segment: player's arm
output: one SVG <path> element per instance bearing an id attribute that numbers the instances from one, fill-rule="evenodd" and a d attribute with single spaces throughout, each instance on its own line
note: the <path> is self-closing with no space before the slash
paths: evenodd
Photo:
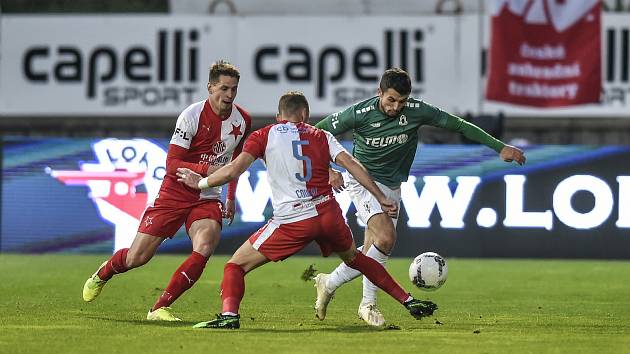
<path id="1" fill-rule="evenodd" d="M 228 187 L 228 189 L 226 195 L 226 200 L 229 201 L 234 201 L 235 199 L 235 194 L 237 186 L 238 180 L 238 178 L 229 182 Z M 245 139 L 244 137 L 239 143 L 235 149 L 232 156 L 232 160 L 235 160 L 241 154 L 242 150 L 243 143 Z"/>
<path id="2" fill-rule="evenodd" d="M 458 132 L 467 138 L 489 147 L 498 152 L 503 160 L 507 162 L 515 161 L 520 165 L 524 164 L 526 160 L 525 156 L 522 150 L 516 147 L 506 144 L 487 133 L 481 128 L 458 117 L 448 114 L 446 121 L 446 128 L 449 130 Z"/>
<path id="3" fill-rule="evenodd" d="M 187 168 L 178 168 L 177 173 L 178 181 L 183 183 L 188 186 L 195 189 L 205 189 L 222 185 L 239 177 L 254 162 L 256 158 L 248 152 L 242 152 L 239 156 L 207 177 L 204 178 L 199 174 Z"/>
<path id="4" fill-rule="evenodd" d="M 231 225 L 234 219 L 236 212 L 236 205 L 235 196 L 238 183 L 238 178 L 229 182 L 226 195 L 225 209 L 223 211 L 223 217 L 229 220 L 228 225 Z M 243 148 L 244 143 L 249 135 L 251 128 L 251 119 L 248 113 L 241 110 L 241 114 L 242 114 L 245 120 L 245 131 L 239 143 L 233 152 L 232 159 L 236 159 L 241 152 Z"/>
<path id="5" fill-rule="evenodd" d="M 363 186 L 377 199 L 385 211 L 392 217 L 397 217 L 397 206 L 395 202 L 387 198 L 375 183 L 365 168 L 361 163 L 348 153 L 344 151 L 339 153 L 335 158 L 335 163 L 343 167 Z"/>
<path id="6" fill-rule="evenodd" d="M 203 178 L 192 171 L 184 169 L 178 170 L 179 181 L 193 188 L 200 189 L 204 189 L 215 186 L 218 186 L 237 178 L 258 158 L 262 158 L 264 155 L 269 129 L 273 126 L 271 125 L 253 132 L 245 141 L 242 152 L 234 159 L 229 163 L 205 178 Z"/>
<path id="7" fill-rule="evenodd" d="M 475 125 L 461 118 L 448 113 L 429 105 L 425 105 L 429 109 L 432 118 L 429 124 L 462 134 L 467 138 L 471 140 L 487 146 L 499 153 L 501 158 L 507 162 L 516 161 L 520 166 L 524 164 L 526 159 L 522 150 L 516 147 L 506 144 L 499 140 L 493 137 L 482 129 Z"/>
<path id="8" fill-rule="evenodd" d="M 317 123 L 314 127 L 328 131 L 334 135 L 338 135 L 348 131 L 354 129 L 355 125 L 356 114 L 355 110 L 355 106 L 353 105 L 340 112 L 337 112 L 326 117 Z"/>
<path id="9" fill-rule="evenodd" d="M 228 225 L 232 225 L 236 211 L 236 203 L 235 198 L 236 190 L 238 183 L 238 177 L 229 182 L 227 191 L 226 196 L 225 206 L 222 217 L 229 220 Z M 246 137 L 243 137 L 233 152 L 232 159 L 236 159 L 240 155 L 244 141 Z M 248 132 L 246 128 L 246 135 Z"/>
<path id="10" fill-rule="evenodd" d="M 333 114 L 326 117 L 316 124 L 315 126 L 320 129 L 326 130 L 334 135 L 338 135 L 355 128 L 356 113 L 355 106 L 353 105 L 342 111 Z M 340 192 L 344 190 L 344 181 L 341 173 L 329 167 L 329 183 L 336 192 Z"/>
<path id="11" fill-rule="evenodd" d="M 194 163 L 184 161 L 189 149 L 174 144 L 170 144 L 167 154 L 166 165 L 166 169 L 168 174 L 175 175 L 179 168 L 186 168 L 191 170 L 199 174 L 204 176 L 211 172 L 210 169 L 211 166 L 207 168 L 205 165 Z"/>

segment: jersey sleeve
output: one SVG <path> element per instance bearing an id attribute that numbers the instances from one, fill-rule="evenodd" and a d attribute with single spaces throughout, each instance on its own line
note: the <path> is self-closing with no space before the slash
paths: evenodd
<path id="1" fill-rule="evenodd" d="M 347 151 L 339 142 L 330 132 L 324 131 L 325 134 L 328 142 L 329 154 L 331 158 L 331 161 L 335 161 L 336 158 L 340 153 L 345 152 L 347 153 Z"/>
<path id="2" fill-rule="evenodd" d="M 175 130 L 171 139 L 170 144 L 179 146 L 186 149 L 189 149 L 192 139 L 195 135 L 197 131 L 197 125 L 198 125 L 193 116 L 192 111 L 190 107 L 181 113 L 177 120 Z"/>
<path id="3" fill-rule="evenodd" d="M 269 127 L 267 127 L 253 132 L 247 139 L 244 144 L 242 151 L 246 152 L 250 154 L 256 158 L 263 158 L 266 148 Z"/>
<path id="4" fill-rule="evenodd" d="M 185 162 L 184 160 L 188 151 L 188 150 L 178 145 L 170 144 L 167 154 L 166 162 L 166 166 L 167 174 L 174 175 L 176 174 L 178 168 L 187 168 L 205 177 L 207 174 L 207 165 L 204 165 L 195 163 Z"/>
<path id="5" fill-rule="evenodd" d="M 334 135 L 338 135 L 355 128 L 355 122 L 356 118 L 355 105 L 352 105 L 346 109 L 328 116 L 316 124 L 315 127 L 322 129 L 331 133 Z"/>
<path id="6" fill-rule="evenodd" d="M 453 131 L 458 132 L 463 135 L 470 140 L 472 140 L 485 145 L 489 147 L 497 152 L 499 152 L 505 147 L 505 143 L 493 137 L 489 134 L 479 127 L 462 119 L 458 117 L 454 117 L 457 119 L 449 119 L 446 125 L 446 129 Z"/>
<path id="7" fill-rule="evenodd" d="M 432 105 L 423 102 L 422 107 L 423 116 L 428 119 L 426 123 L 433 126 L 443 128 L 451 131 L 460 133 L 469 139 L 485 145 L 499 153 L 505 146 L 503 142 L 493 137 L 477 126 L 468 122 L 461 118 L 446 112 Z"/>

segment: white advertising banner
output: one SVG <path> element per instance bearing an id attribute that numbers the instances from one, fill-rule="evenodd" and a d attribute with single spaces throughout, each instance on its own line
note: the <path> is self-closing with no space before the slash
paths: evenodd
<path id="1" fill-rule="evenodd" d="M 489 42 L 487 20 L 477 15 L 397 17 L 248 17 L 170 16 L 1 16 L 0 21 L 0 116 L 121 116 L 175 116 L 189 104 L 207 97 L 206 87 L 209 64 L 219 59 L 226 59 L 239 66 L 242 75 L 237 102 L 256 116 L 275 116 L 278 97 L 287 90 L 302 90 L 310 100 L 313 117 L 319 117 L 333 113 L 357 101 L 375 94 L 380 74 L 389 66 L 404 66 L 413 79 L 414 95 L 456 114 L 503 112 L 510 116 L 593 116 L 630 117 L 629 32 L 630 15 L 604 14 L 602 18 L 602 75 L 603 81 L 602 103 L 564 108 L 536 109 L 484 101 L 484 83 L 481 73 L 481 48 Z"/>
<path id="2" fill-rule="evenodd" d="M 3 16 L 1 21 L 0 102 L 0 115 L 97 115 L 101 116 L 156 115 L 176 115 L 189 104 L 207 97 L 206 87 L 209 63 L 223 56 L 230 57 L 232 53 L 218 51 L 229 47 L 230 20 L 216 20 L 205 17 L 191 18 L 152 16 Z"/>
<path id="3" fill-rule="evenodd" d="M 301 90 L 309 97 L 314 117 L 330 114 L 358 100 L 374 95 L 382 71 L 391 66 L 407 67 L 413 80 L 414 94 L 450 111 L 463 112 L 477 106 L 479 94 L 479 55 L 478 16 L 446 17 L 301 17 L 297 18 L 269 17 L 74 16 L 4 16 L 1 22 L 0 115 L 100 115 L 177 115 L 187 104 L 205 98 L 208 67 L 215 60 L 225 58 L 238 66 L 242 74 L 237 101 L 254 115 L 275 115 L 278 97 L 286 90 Z"/>
<path id="4" fill-rule="evenodd" d="M 424 17 L 280 18 L 251 18 L 239 21 L 237 46 L 238 60 L 244 73 L 241 87 L 245 97 L 240 98 L 252 111 L 274 113 L 269 109 L 275 106 L 279 96 L 288 89 L 302 90 L 309 99 L 313 115 L 326 115 L 340 110 L 358 101 L 375 95 L 380 77 L 385 69 L 395 66 L 406 68 L 412 79 L 413 94 L 447 110 L 462 113 L 477 106 L 479 94 L 479 50 L 480 42 L 476 32 L 479 21 L 477 16 L 443 17 Z"/>

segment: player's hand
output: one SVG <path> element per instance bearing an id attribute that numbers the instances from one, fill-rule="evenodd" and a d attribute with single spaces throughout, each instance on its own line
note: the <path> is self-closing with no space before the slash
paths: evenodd
<path id="1" fill-rule="evenodd" d="M 500 156 L 504 161 L 509 162 L 515 161 L 520 165 L 524 164 L 526 160 L 524 153 L 521 149 L 510 145 L 506 145 L 500 152 Z"/>
<path id="2" fill-rule="evenodd" d="M 191 188 L 195 189 L 199 189 L 198 184 L 202 177 L 202 176 L 195 172 L 187 168 L 178 168 L 176 174 L 178 178 L 178 181 Z"/>
<path id="3" fill-rule="evenodd" d="M 343 177 L 341 173 L 331 168 L 329 170 L 329 183 L 332 187 L 334 191 L 339 193 L 340 192 L 344 190 L 345 188 Z"/>
<path id="4" fill-rule="evenodd" d="M 225 209 L 222 210 L 223 214 L 222 217 L 229 220 L 229 221 L 228 225 L 232 225 L 235 214 L 235 206 L 236 204 L 234 200 L 227 199 L 225 205 Z"/>
<path id="5" fill-rule="evenodd" d="M 387 213 L 387 215 L 388 215 L 393 218 L 397 218 L 398 216 L 398 207 L 397 203 L 390 199 L 386 198 L 383 200 L 379 201 L 380 204 L 383 211 Z"/>

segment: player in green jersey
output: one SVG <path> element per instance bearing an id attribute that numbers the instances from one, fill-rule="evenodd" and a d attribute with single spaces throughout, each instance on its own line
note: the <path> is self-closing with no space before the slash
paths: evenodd
<path id="1" fill-rule="evenodd" d="M 429 125 L 460 133 L 469 139 L 485 145 L 496 151 L 505 162 L 514 161 L 521 165 L 526 161 L 523 151 L 494 138 L 478 127 L 458 117 L 443 111 L 421 100 L 409 97 L 411 90 L 411 80 L 407 72 L 397 67 L 385 71 L 380 80 L 377 96 L 357 103 L 340 112 L 335 113 L 323 119 L 315 126 L 337 135 L 352 130 L 354 143 L 353 154 L 365 167 L 387 197 L 400 203 L 401 197 L 400 184 L 407 180 L 416 151 L 418 140 L 418 128 L 423 125 Z M 382 211 L 376 199 L 350 176 L 331 170 L 330 182 L 337 192 L 347 188 L 356 209 L 358 216 L 366 225 L 362 252 L 384 265 L 389 257 L 396 240 L 396 230 L 397 216 L 393 217 Z M 317 316 L 320 320 L 325 317 L 326 307 L 335 290 L 344 283 L 360 276 L 359 272 L 342 263 L 330 274 L 320 274 L 316 283 L 318 297 L 315 307 Z M 385 321 L 376 304 L 376 287 L 364 277 L 363 282 L 363 298 L 358 310 L 359 317 L 372 326 L 383 326 Z"/>

